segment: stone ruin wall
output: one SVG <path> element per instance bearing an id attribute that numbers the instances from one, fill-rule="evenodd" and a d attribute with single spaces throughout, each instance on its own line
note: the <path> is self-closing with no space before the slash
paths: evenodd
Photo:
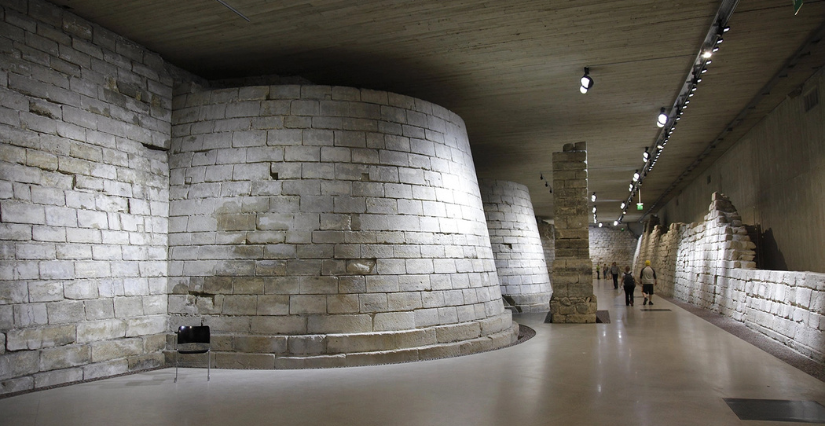
<path id="1" fill-rule="evenodd" d="M 723 194 L 715 193 L 703 223 L 673 223 L 665 231 L 662 226 L 650 224 L 642 236 L 636 256 L 634 272 L 640 270 L 647 258 L 657 272 L 659 293 L 730 317 L 820 363 L 825 363 L 825 273 L 757 270 L 753 261 L 755 245 L 751 242 L 739 215 L 730 201 Z"/>
<path id="2" fill-rule="evenodd" d="M 605 263 L 609 266 L 615 261 L 623 272 L 626 265 L 633 268 L 634 256 L 638 239 L 630 230 L 621 231 L 620 229 L 589 227 L 590 254 L 594 269 L 593 276 L 597 276 L 596 271 L 598 268 L 600 276 L 602 268 Z"/>
<path id="3" fill-rule="evenodd" d="M 0 5 L 0 330 L 0 395 L 163 366 L 177 324 L 201 322 L 191 312 L 202 309 L 205 322 L 215 324 L 220 366 L 270 366 L 246 353 L 308 355 L 343 347 L 362 352 L 391 347 L 421 348 L 373 357 L 370 363 L 462 354 L 509 344 L 517 328 L 503 308 L 465 131 L 460 118 L 442 108 L 406 97 L 342 88 L 313 89 L 350 97 L 366 94 L 354 111 L 379 111 L 375 117 L 290 113 L 320 104 L 321 99 L 270 99 L 272 108 L 288 107 L 289 112 L 247 118 L 248 104 L 239 102 L 241 94 L 259 93 L 267 88 L 214 92 L 225 106 L 199 104 L 197 121 L 175 126 L 177 142 L 210 126 L 226 137 L 241 151 L 263 153 L 254 130 L 278 130 L 280 142 L 293 143 L 296 134 L 308 136 L 305 148 L 283 148 L 284 159 L 237 157 L 218 146 L 192 151 L 194 166 L 175 165 L 174 263 L 169 265 L 169 154 L 173 108 L 186 108 L 193 84 L 179 85 L 181 78 L 209 84 L 165 63 L 161 57 L 132 42 L 42 0 L 20 0 Z M 262 201 L 252 196 L 283 190 L 282 182 L 289 188 L 276 196 L 290 199 L 254 221 L 256 234 L 243 239 L 249 215 L 259 215 Z M 319 240 L 317 249 L 305 241 L 340 238 L 339 227 L 356 224 L 362 201 L 374 211 L 360 217 L 361 234 L 343 245 Z M 215 166 L 238 165 L 219 193 L 203 173 L 216 152 Z M 248 281 L 237 280 L 256 244 L 264 255 Z M 196 284 L 210 263 L 223 274 L 213 282 L 214 296 Z M 252 321 L 260 315 L 269 319 L 265 333 L 288 332 L 278 339 L 253 333 Z M 229 202 L 211 218 L 201 213 L 210 199 Z M 249 295 L 273 302 L 251 314 Z M 287 234 L 283 229 L 285 213 L 293 214 L 296 234 Z M 326 135 L 338 133 L 347 146 L 323 145 Z M 332 191 L 302 198 L 288 193 L 300 187 L 309 191 Z M 244 130 L 236 126 L 248 118 L 262 128 Z M 339 284 L 334 295 L 326 273 L 337 274 Z M 357 146 L 360 132 L 371 145 L 386 139 L 387 145 Z M 257 160 L 281 163 L 262 173 Z M 215 114 L 222 108 L 238 117 L 220 120 Z M 317 208 L 333 204 L 323 223 Z M 191 272 L 195 285 L 191 290 L 181 287 Z M 329 167 L 349 177 L 328 179 Z M 273 284 L 286 273 L 293 275 L 293 282 Z M 384 185 L 384 197 L 371 195 L 377 185 Z M 325 320 L 314 314 L 323 309 L 334 314 Z M 365 196 L 344 195 L 350 185 Z M 309 274 L 309 265 L 321 262 L 317 275 Z M 188 92 L 173 101 L 173 88 Z M 318 231 L 305 228 L 317 218 Z M 321 335 L 321 330 L 353 332 Z M 225 335 L 236 326 L 239 337 Z M 376 330 L 375 339 L 361 330 Z M 298 315 L 280 315 L 293 308 Z"/>
<path id="4" fill-rule="evenodd" d="M 457 115 L 429 102 L 385 92 L 340 87 L 291 85 L 205 90 L 175 96 L 170 163 L 170 288 L 169 307 L 171 327 L 202 322 L 214 330 L 217 367 L 284 368 L 361 365 L 452 356 L 504 346 L 514 342 L 518 329 L 503 306 L 486 223 L 464 123 Z"/>
<path id="5" fill-rule="evenodd" d="M 549 302 L 552 292 L 543 249 L 528 189 L 525 185 L 507 181 L 482 179 L 479 183 L 489 235 L 503 297 L 520 312 L 546 312 L 549 308 Z"/>
<path id="6" fill-rule="evenodd" d="M 0 230 L 0 394 L 14 392 L 162 366 L 167 327 L 167 260 L 168 165 L 166 152 L 171 124 L 172 81 L 160 56 L 50 4 L 35 0 L 6 2 L 0 8 Z"/>
<path id="7" fill-rule="evenodd" d="M 546 267 L 547 269 L 551 284 L 552 282 L 552 276 L 553 262 L 555 258 L 555 245 L 554 226 L 545 222 L 538 217 L 536 217 L 539 235 L 543 250 Z"/>

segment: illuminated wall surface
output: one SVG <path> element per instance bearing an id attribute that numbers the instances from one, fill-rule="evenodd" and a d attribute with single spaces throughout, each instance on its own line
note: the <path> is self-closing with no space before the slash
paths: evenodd
<path id="1" fill-rule="evenodd" d="M 482 179 L 479 183 L 489 233 L 502 293 L 509 302 L 523 312 L 547 312 L 552 291 L 541 240 L 528 189 L 525 185 L 507 181 Z"/>
<path id="2" fill-rule="evenodd" d="M 430 103 L 390 93 L 340 87 L 295 85 L 249 87 L 196 92 L 175 97 L 170 162 L 170 321 L 173 327 L 203 320 L 219 334 L 218 366 L 283 367 L 352 365 L 453 355 L 509 344 L 513 337 L 510 315 L 504 311 L 464 123 L 457 115 Z"/>
<path id="3" fill-rule="evenodd" d="M 199 79 L 175 68 L 142 47 L 43 1 L 3 3 L 0 45 L 6 50 L 0 60 L 0 377 L 0 394 L 157 367 L 168 362 L 174 331 L 179 324 L 206 324 L 212 326 L 215 365 L 230 368 L 281 368 L 356 365 L 414 360 L 464 354 L 511 344 L 518 328 L 503 307 L 466 132 L 460 117 L 431 103 L 384 92 L 321 86 L 270 86 L 197 91 Z"/>

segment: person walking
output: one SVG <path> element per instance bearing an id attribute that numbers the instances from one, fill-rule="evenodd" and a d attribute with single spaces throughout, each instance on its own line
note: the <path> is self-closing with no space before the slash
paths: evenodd
<path id="1" fill-rule="evenodd" d="M 601 279 L 600 274 L 601 269 L 600 265 L 596 265 L 597 279 L 598 280 L 600 280 Z"/>
<path id="2" fill-rule="evenodd" d="M 632 274 L 630 266 L 626 266 L 624 274 L 622 280 L 625 294 L 625 298 L 626 306 L 634 306 L 634 293 L 636 285 L 635 280 Z"/>
<path id="3" fill-rule="evenodd" d="M 604 279 L 607 279 L 608 277 L 608 273 L 609 269 L 607 264 L 606 262 L 603 266 L 603 273 L 602 275 Z"/>
<path id="4" fill-rule="evenodd" d="M 644 298 L 643 305 L 653 305 L 652 297 L 654 292 L 654 288 L 657 284 L 657 280 L 655 270 L 650 266 L 651 264 L 650 260 L 646 260 L 645 265 L 640 272 L 639 279 L 642 284 L 642 291 Z"/>
<path id="5" fill-rule="evenodd" d="M 618 267 L 616 262 L 613 262 L 610 271 L 612 275 L 614 285 L 614 289 L 618 289 L 618 279 L 620 271 L 619 267 Z"/>

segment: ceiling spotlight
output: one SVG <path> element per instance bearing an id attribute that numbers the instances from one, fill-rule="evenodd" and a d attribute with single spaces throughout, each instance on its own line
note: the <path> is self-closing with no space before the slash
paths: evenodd
<path id="1" fill-rule="evenodd" d="M 660 128 L 664 127 L 666 123 L 667 125 L 668 119 L 668 115 L 666 114 L 666 110 L 663 106 L 660 110 L 660 114 L 658 115 L 657 122 L 657 126 Z"/>
<path id="2" fill-rule="evenodd" d="M 645 162 L 649 161 L 650 158 L 649 147 L 645 147 L 645 151 L 643 154 L 643 161 Z"/>
<path id="3" fill-rule="evenodd" d="M 717 24 L 717 34 L 721 36 L 723 34 L 729 31 L 731 27 L 727 26 L 723 26 L 721 19 Z"/>
<path id="4" fill-rule="evenodd" d="M 715 43 L 717 46 L 723 42 L 724 41 L 722 37 L 720 36 L 719 36 L 716 41 Z"/>
<path id="5" fill-rule="evenodd" d="M 629 184 L 629 191 L 632 191 L 633 189 L 633 184 L 631 184 L 633 183 Z"/>
<path id="6" fill-rule="evenodd" d="M 613 224 L 614 226 L 618 226 L 619 222 L 618 220 L 614 221 Z"/>
<path id="7" fill-rule="evenodd" d="M 591 196 L 591 201 L 594 202 L 596 201 L 596 194 L 594 191 Z"/>
<path id="8" fill-rule="evenodd" d="M 685 102 L 685 106 L 683 106 L 683 109 L 686 109 L 688 104 L 690 103 L 690 100 L 686 100 Z"/>
<path id="9" fill-rule="evenodd" d="M 702 68 L 701 73 L 703 74 L 707 72 L 709 70 L 706 68 Z"/>
<path id="10" fill-rule="evenodd" d="M 543 173 L 540 173 L 540 180 L 544 180 Z"/>
<path id="11" fill-rule="evenodd" d="M 626 207 L 626 203 L 622 202 L 620 207 L 622 210 Z"/>
<path id="12" fill-rule="evenodd" d="M 707 65 L 712 64 L 712 60 L 708 59 L 705 63 L 705 65 Z"/>
<path id="13" fill-rule="evenodd" d="M 603 227 L 603 223 L 599 222 L 598 225 L 599 228 L 602 228 Z"/>
<path id="14" fill-rule="evenodd" d="M 592 210 L 593 213 L 595 214 L 597 210 L 598 209 L 594 206 Z"/>
<path id="15" fill-rule="evenodd" d="M 545 187 L 549 187 L 549 182 L 545 181 Z"/>
<path id="16" fill-rule="evenodd" d="M 587 91 L 593 87 L 594 83 L 593 79 L 589 75 L 589 67 L 584 67 L 584 75 L 581 77 L 580 84 L 581 82 L 580 91 L 583 94 L 587 93 Z"/>
<path id="17" fill-rule="evenodd" d="M 702 54 L 702 58 L 707 59 L 711 58 L 713 52 L 709 50 L 705 50 Z"/>
<path id="18" fill-rule="evenodd" d="M 665 147 L 664 146 L 663 144 L 659 144 L 658 146 L 657 144 L 657 150 L 661 150 Z"/>
<path id="19" fill-rule="evenodd" d="M 719 49 L 719 47 L 718 46 L 714 46 L 712 49 L 713 54 L 714 53 L 718 51 Z"/>

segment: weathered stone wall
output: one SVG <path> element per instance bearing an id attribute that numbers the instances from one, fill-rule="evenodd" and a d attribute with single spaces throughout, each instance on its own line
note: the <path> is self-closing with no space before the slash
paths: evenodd
<path id="1" fill-rule="evenodd" d="M 539 235 L 543 250 L 545 262 L 550 280 L 552 284 L 552 272 L 553 262 L 555 258 L 555 242 L 554 229 L 553 225 L 544 222 L 540 219 L 536 217 Z"/>
<path id="2" fill-rule="evenodd" d="M 714 192 L 724 193 L 735 203 L 745 223 L 758 227 L 759 268 L 776 270 L 825 272 L 825 226 L 821 226 L 825 209 L 825 133 L 825 69 L 820 69 L 801 87 L 793 89 L 801 91 L 800 95 L 790 95 L 725 153 L 663 207 L 658 213 L 664 225 L 674 222 L 699 222 L 705 214 L 707 201 Z M 818 97 L 820 103 L 806 111 L 805 98 L 812 93 Z"/>
<path id="3" fill-rule="evenodd" d="M 482 179 L 479 183 L 484 210 L 498 277 L 503 297 L 520 312 L 547 312 L 552 291 L 528 187 L 514 182 Z"/>
<path id="4" fill-rule="evenodd" d="M 170 170 L 170 326 L 203 322 L 213 327 L 217 366 L 232 368 L 282 368 L 357 365 L 423 359 L 462 354 L 506 345 L 514 341 L 518 329 L 503 305 L 464 122 L 457 115 L 431 103 L 391 93 L 342 87 L 289 85 L 210 90 L 176 96 Z"/>
<path id="5" fill-rule="evenodd" d="M 626 265 L 633 267 L 634 256 L 638 239 L 630 230 L 621 231 L 620 229 L 589 227 L 589 240 L 590 254 L 594 270 L 593 276 L 597 268 L 601 268 L 605 263 L 611 265 L 615 261 L 623 272 Z"/>
<path id="6" fill-rule="evenodd" d="M 555 250 L 556 257 L 553 264 L 553 293 L 550 303 L 550 311 L 546 320 L 555 323 L 594 323 L 596 319 L 596 299 L 593 293 L 592 263 L 590 259 L 589 244 L 587 200 L 587 158 L 586 143 L 565 144 L 562 152 L 553 152 L 553 167 Z"/>
<path id="7" fill-rule="evenodd" d="M 707 215 L 702 223 L 681 224 L 673 223 L 665 233 L 661 226 L 650 224 L 643 235 L 636 258 L 636 271 L 640 270 L 645 260 L 649 259 L 657 273 L 659 293 L 729 316 L 819 362 L 825 363 L 825 273 L 756 270 L 753 260 L 754 248 L 738 213 L 725 195 L 715 193 Z"/>
<path id="8" fill-rule="evenodd" d="M 160 57 L 112 33 L 43 1 L 4 1 L 0 7 L 0 197 L 0 394 L 160 366 L 167 327 L 167 247 L 168 170 L 166 153 L 155 149 L 169 146 L 172 84 Z"/>

